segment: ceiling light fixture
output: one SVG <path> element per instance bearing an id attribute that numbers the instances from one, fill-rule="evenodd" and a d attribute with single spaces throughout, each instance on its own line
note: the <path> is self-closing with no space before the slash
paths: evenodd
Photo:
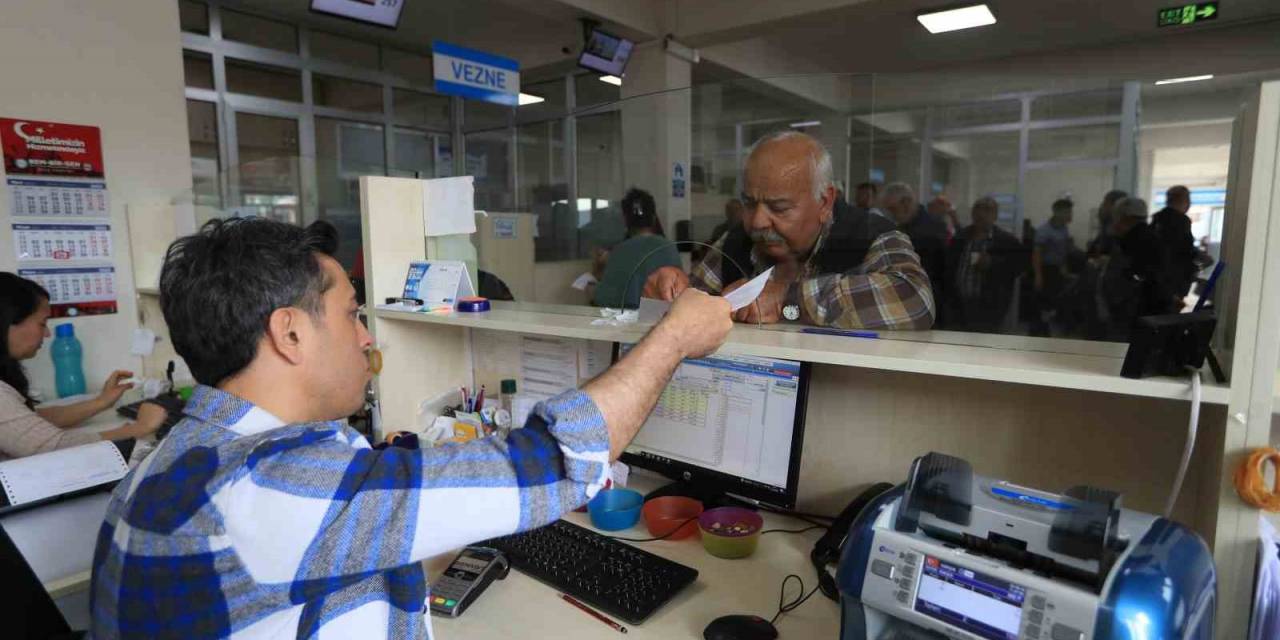
<path id="1" fill-rule="evenodd" d="M 810 121 L 806 121 L 791 123 L 788 127 L 795 129 L 800 129 L 810 127 L 820 126 L 822 124 L 821 121 L 814 120 Z"/>
<path id="2" fill-rule="evenodd" d="M 518 97 L 518 106 L 525 106 L 540 103 L 545 101 L 545 98 L 538 96 L 521 92 Z"/>
<path id="3" fill-rule="evenodd" d="M 917 15 L 917 20 L 932 34 L 959 30 L 995 24 L 996 19 L 986 4 L 979 4 L 963 7 L 922 13 Z"/>
<path id="4" fill-rule="evenodd" d="M 1215 75 L 1210 74 L 1204 75 L 1183 77 L 1160 80 L 1155 82 L 1156 85 L 1178 84 L 1179 83 L 1202 81 L 1212 79 Z"/>
<path id="5" fill-rule="evenodd" d="M 609 84 L 620 87 L 622 84 L 622 78 L 612 75 L 604 75 L 599 77 L 599 81 Z"/>

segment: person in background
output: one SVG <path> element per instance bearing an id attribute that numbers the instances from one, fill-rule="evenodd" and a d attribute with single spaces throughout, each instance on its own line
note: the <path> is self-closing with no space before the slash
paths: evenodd
<path id="1" fill-rule="evenodd" d="M 7 272 L 0 272 L 0 459 L 17 458 L 100 441 L 142 437 L 154 433 L 164 422 L 166 411 L 158 405 L 143 403 L 137 420 L 109 430 L 98 432 L 75 428 L 95 415 L 112 408 L 124 392 L 133 386 L 121 382 L 134 374 L 128 371 L 114 371 L 97 397 L 73 404 L 36 408 L 30 392 L 30 385 L 21 362 L 36 356 L 49 332 L 47 322 L 51 313 L 49 293 L 37 283 Z"/>
<path id="2" fill-rule="evenodd" d="M 1070 199 L 1062 198 L 1053 202 L 1051 218 L 1036 230 L 1034 248 L 1032 254 L 1033 284 L 1037 300 L 1037 316 L 1032 323 L 1031 335 L 1044 336 L 1051 335 L 1049 318 L 1053 315 L 1067 280 L 1067 259 L 1074 246 L 1069 227 L 1073 217 L 1073 203 Z"/>
<path id="3" fill-rule="evenodd" d="M 627 228 L 627 239 L 610 250 L 593 294 L 593 302 L 596 306 L 619 308 L 637 308 L 645 281 L 651 272 L 665 266 L 678 267 L 682 264 L 675 244 L 664 237 L 660 221 L 657 216 L 655 199 L 646 191 L 632 187 L 621 201 L 623 217 Z"/>
<path id="4" fill-rule="evenodd" d="M 879 189 L 876 183 L 870 182 L 862 182 L 855 187 L 854 198 L 852 205 L 861 210 L 868 211 L 875 207 L 878 200 Z"/>
<path id="5" fill-rule="evenodd" d="M 1156 231 L 1147 221 L 1148 211 L 1146 201 L 1130 197 L 1116 203 L 1111 231 L 1113 241 L 1100 283 L 1100 297 L 1104 302 L 1109 339 L 1126 341 L 1134 321 L 1143 316 L 1176 313 L 1182 305 L 1182 296 L 1178 294 L 1179 280 L 1169 268 L 1169 257 Z"/>
<path id="6" fill-rule="evenodd" d="M 1127 192 L 1120 190 L 1111 190 L 1105 194 L 1097 212 L 1098 232 L 1094 239 L 1090 242 L 1087 248 L 1089 257 L 1094 257 L 1106 253 L 1108 249 L 1108 244 L 1111 240 L 1110 231 L 1114 217 L 1114 207 L 1118 201 L 1128 196 Z"/>
<path id="7" fill-rule="evenodd" d="M 880 198 L 880 208 L 897 222 L 898 227 L 910 240 L 921 264 L 930 278 L 934 300 L 940 302 L 946 300 L 946 261 L 947 229 L 943 220 L 930 214 L 917 202 L 913 189 L 904 183 L 896 182 L 885 186 Z M 945 310 L 940 304 L 936 320 L 939 326 L 946 325 Z"/>
<path id="8" fill-rule="evenodd" d="M 645 296 L 670 301 L 690 286 L 716 295 L 730 292 L 771 267 L 774 271 L 756 302 L 734 312 L 736 321 L 770 323 L 788 321 L 844 328 L 929 329 L 934 322 L 935 304 L 928 278 L 906 235 L 896 230 L 889 219 L 838 203 L 834 195 L 831 155 L 817 139 L 799 132 L 789 131 L 767 135 L 752 146 L 743 173 L 744 224 L 731 230 L 715 245 L 722 251 L 712 251 L 688 274 L 673 266 L 656 270 L 645 284 Z"/>
<path id="9" fill-rule="evenodd" d="M 198 382 L 181 420 L 153 453 L 116 486 L 99 533 L 91 577 L 92 638 L 427 638 L 432 618 L 423 610 L 428 588 L 421 560 L 485 539 L 540 527 L 581 505 L 605 486 L 610 466 L 640 429 L 680 361 L 716 351 L 732 328 L 727 301 L 689 290 L 629 353 L 584 386 L 539 403 L 522 429 L 457 445 L 412 450 L 396 447 L 375 450 L 345 419 L 362 406 L 372 374 L 367 356 L 374 342 L 360 319 L 353 289 L 335 258 L 337 232 L 324 220 L 303 228 L 260 218 L 211 220 L 196 234 L 178 239 L 167 251 L 160 276 L 161 306 L 173 345 Z"/>
<path id="10" fill-rule="evenodd" d="M 1181 297 L 1188 293 L 1203 265 L 1201 254 L 1191 230 L 1191 220 L 1187 214 L 1191 205 L 1191 198 L 1189 188 L 1177 184 L 1166 191 L 1166 206 L 1152 216 L 1151 227 L 1163 247 L 1167 257 L 1169 273 L 1167 279 Z"/>
<path id="11" fill-rule="evenodd" d="M 941 221 L 945 225 L 946 231 L 946 243 L 949 245 L 953 240 L 957 232 L 960 227 L 955 208 L 946 196 L 940 194 L 930 201 L 926 207 L 928 214 Z"/>
<path id="12" fill-rule="evenodd" d="M 971 212 L 972 224 L 962 229 L 948 249 L 947 272 L 953 279 L 948 288 L 948 328 L 970 331 L 998 332 L 1003 329 L 1018 277 L 1025 272 L 1029 261 L 1028 253 L 1018 238 L 996 226 L 1000 206 L 993 198 L 985 197 L 974 202 Z"/>
<path id="13" fill-rule="evenodd" d="M 713 243 L 720 239 L 730 229 L 741 224 L 743 213 L 743 205 L 741 201 L 736 198 L 732 198 L 725 203 L 724 210 L 724 221 L 719 224 L 713 229 L 710 241 Z"/>

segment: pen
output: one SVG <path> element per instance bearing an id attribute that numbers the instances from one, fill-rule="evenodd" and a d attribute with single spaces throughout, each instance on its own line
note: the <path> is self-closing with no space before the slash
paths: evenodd
<path id="1" fill-rule="evenodd" d="M 822 335 L 829 335 L 860 338 L 873 339 L 879 338 L 878 333 L 873 331 L 847 330 L 827 328 L 807 327 L 800 330 L 804 333 Z"/>
<path id="2" fill-rule="evenodd" d="M 483 409 L 483 402 L 485 391 L 485 387 L 483 384 L 476 396 L 475 405 L 472 411 L 479 411 Z"/>
<path id="3" fill-rule="evenodd" d="M 465 386 L 460 388 L 462 396 L 462 405 L 461 407 L 464 412 L 470 412 L 469 406 L 468 393 Z"/>
<path id="4" fill-rule="evenodd" d="M 562 599 L 616 630 L 621 633 L 626 634 L 628 629 L 591 608 L 572 597 L 566 594 L 560 594 Z"/>

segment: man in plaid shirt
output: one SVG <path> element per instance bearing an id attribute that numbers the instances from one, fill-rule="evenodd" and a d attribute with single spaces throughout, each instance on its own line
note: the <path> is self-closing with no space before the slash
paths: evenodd
<path id="1" fill-rule="evenodd" d="M 774 270 L 757 303 L 735 312 L 736 321 L 773 323 L 785 320 L 843 328 L 929 329 L 935 317 L 935 303 L 929 279 L 909 238 L 887 218 L 852 207 L 837 197 L 833 184 L 830 155 L 819 141 L 803 133 L 790 131 L 767 136 L 754 145 L 743 172 L 745 211 L 740 224 L 719 239 L 714 250 L 687 275 L 674 266 L 658 269 L 647 278 L 643 296 L 670 301 L 690 286 L 713 294 L 728 293 L 772 266 Z"/>
<path id="2" fill-rule="evenodd" d="M 323 221 L 305 229 L 261 219 L 214 221 L 170 247 L 161 276 L 161 305 L 175 347 L 200 382 L 180 421 L 158 448 L 116 487 L 95 549 L 91 592 L 92 638 L 428 638 L 430 621 L 423 608 L 428 591 L 420 561 L 479 540 L 541 526 L 585 502 L 604 484 L 609 466 L 639 429 L 680 360 L 713 352 L 732 328 L 727 301 L 702 294 L 680 296 L 669 315 L 617 364 L 582 388 L 539 405 L 524 427 L 507 436 L 419 451 L 394 448 L 375 450 L 343 420 L 360 407 L 371 375 L 366 355 L 373 342 L 359 318 L 354 289 L 333 257 L 337 231 Z"/>

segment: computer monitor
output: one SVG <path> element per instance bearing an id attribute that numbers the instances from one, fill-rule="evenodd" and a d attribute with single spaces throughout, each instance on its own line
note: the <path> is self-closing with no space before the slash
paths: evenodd
<path id="1" fill-rule="evenodd" d="M 780 508 L 793 508 L 796 500 L 810 365 L 802 362 L 763 357 L 718 355 L 705 358 L 686 360 L 679 365 L 649 418 L 622 456 L 623 461 L 636 467 L 651 470 L 677 482 L 650 495 L 690 495 L 709 505 L 723 500 L 725 494 L 745 498 Z M 619 344 L 614 357 L 621 357 L 632 345 Z"/>
<path id="2" fill-rule="evenodd" d="M 395 29 L 398 24 L 405 0 L 311 0 L 310 11 L 341 17 L 360 22 Z"/>
<path id="3" fill-rule="evenodd" d="M 634 46 L 632 41 L 618 37 L 597 29 L 593 29 L 579 58 L 578 64 L 584 68 L 608 75 L 622 76 Z"/>

